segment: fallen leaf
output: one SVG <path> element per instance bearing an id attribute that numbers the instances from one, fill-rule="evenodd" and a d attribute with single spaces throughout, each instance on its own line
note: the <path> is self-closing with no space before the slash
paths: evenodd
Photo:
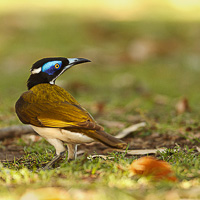
<path id="1" fill-rule="evenodd" d="M 97 114 L 100 115 L 105 111 L 105 102 L 97 102 L 96 105 Z"/>
<path id="2" fill-rule="evenodd" d="M 174 174 L 171 168 L 170 164 L 167 163 L 167 162 L 160 160 L 155 159 L 157 158 L 151 157 L 143 157 L 137 160 L 134 160 L 130 166 L 130 170 L 134 175 L 151 176 L 152 176 L 154 180 L 163 180 L 163 179 L 171 181 L 177 181 L 177 179 Z"/>
<path id="3" fill-rule="evenodd" d="M 177 113 L 178 114 L 182 114 L 191 110 L 190 109 L 189 103 L 187 98 L 182 98 L 184 99 L 179 100 L 177 104 L 175 105 L 175 109 Z"/>

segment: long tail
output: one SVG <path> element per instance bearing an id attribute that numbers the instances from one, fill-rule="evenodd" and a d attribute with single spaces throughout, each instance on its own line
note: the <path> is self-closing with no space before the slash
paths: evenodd
<path id="1" fill-rule="evenodd" d="M 92 135 L 92 138 L 101 142 L 104 144 L 113 148 L 122 149 L 126 149 L 127 147 L 127 143 L 126 143 L 123 141 L 119 139 L 118 139 L 111 135 L 107 133 L 102 130 L 98 130 L 98 131 L 96 130 L 95 134 Z"/>
<path id="2" fill-rule="evenodd" d="M 93 126 L 92 128 L 94 129 L 83 129 L 71 127 L 66 128 L 66 130 L 69 130 L 76 133 L 81 133 L 98 141 L 104 144 L 113 148 L 122 149 L 126 149 L 127 147 L 127 143 L 105 132 L 102 127 L 98 126 L 99 127 L 94 127 L 97 129 L 95 130 Z"/>

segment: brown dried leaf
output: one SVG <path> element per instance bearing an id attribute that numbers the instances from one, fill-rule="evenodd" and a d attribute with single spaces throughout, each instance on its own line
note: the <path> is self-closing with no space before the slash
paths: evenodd
<path id="1" fill-rule="evenodd" d="M 143 157 L 141 158 L 133 161 L 130 167 L 130 171 L 135 175 L 151 176 L 154 178 L 152 179 L 158 180 L 165 179 L 171 181 L 177 181 L 177 179 L 174 174 L 172 170 L 170 165 L 167 162 L 159 160 L 153 157 Z"/>
<path id="2" fill-rule="evenodd" d="M 189 103 L 187 98 L 182 98 L 184 99 L 179 100 L 177 104 L 175 105 L 175 109 L 177 113 L 178 114 L 182 114 L 191 110 L 190 109 Z"/>

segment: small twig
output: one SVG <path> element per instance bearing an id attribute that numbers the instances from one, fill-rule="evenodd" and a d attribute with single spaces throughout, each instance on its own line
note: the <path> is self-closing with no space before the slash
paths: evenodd
<path id="1" fill-rule="evenodd" d="M 157 149 L 151 149 L 135 150 L 128 150 L 112 149 L 107 149 L 103 152 L 105 153 L 111 151 L 118 151 L 116 152 L 127 153 L 125 154 L 134 156 L 140 155 L 151 155 L 149 154 L 153 155 L 152 154 L 154 155 L 160 153 L 158 152 L 162 152 L 166 151 L 166 148 L 159 148 Z M 91 155 L 86 158 L 88 159 L 99 158 L 103 158 L 105 160 L 109 159 L 113 159 L 114 158 L 113 156 L 103 155 Z"/>
<path id="2" fill-rule="evenodd" d="M 135 124 L 123 130 L 115 136 L 116 138 L 121 139 L 125 137 L 131 133 L 138 130 L 139 128 L 144 127 L 146 126 L 146 122 L 140 122 L 142 123 Z"/>
<path id="3" fill-rule="evenodd" d="M 94 158 L 101 158 L 105 160 L 112 159 L 114 159 L 114 157 L 106 155 L 91 155 L 87 157 L 87 159 L 92 160 Z"/>
<path id="4" fill-rule="evenodd" d="M 106 149 L 105 152 L 114 151 L 120 152 L 122 153 L 126 153 L 128 155 L 144 155 L 153 154 L 157 154 L 157 153 L 166 151 L 166 148 L 160 148 L 156 149 L 149 149 L 133 150 L 129 150 L 113 149 Z"/>

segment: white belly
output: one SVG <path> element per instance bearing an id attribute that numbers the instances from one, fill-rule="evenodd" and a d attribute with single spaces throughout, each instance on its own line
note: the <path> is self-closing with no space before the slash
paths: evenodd
<path id="1" fill-rule="evenodd" d="M 58 139 L 64 142 L 71 144 L 77 144 L 86 143 L 94 141 L 93 139 L 87 136 L 80 133 L 77 133 L 62 129 L 58 128 L 46 128 L 33 126 L 31 125 L 34 130 L 41 136 L 47 139 Z"/>

